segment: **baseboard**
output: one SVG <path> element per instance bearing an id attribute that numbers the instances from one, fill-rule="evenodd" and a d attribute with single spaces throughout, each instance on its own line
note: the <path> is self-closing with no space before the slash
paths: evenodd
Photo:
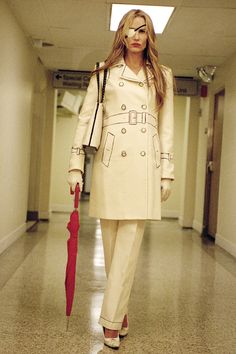
<path id="1" fill-rule="evenodd" d="M 222 237 L 220 234 L 216 233 L 215 242 L 216 244 L 232 255 L 232 256 L 236 257 L 236 245 Z"/>
<path id="2" fill-rule="evenodd" d="M 0 254 L 4 251 L 14 242 L 26 231 L 27 227 L 27 223 L 24 223 L 16 229 L 4 237 L 0 241 Z"/>
<path id="3" fill-rule="evenodd" d="M 39 219 L 42 220 L 49 220 L 51 216 L 51 212 L 47 211 L 43 212 L 44 211 L 39 211 Z"/>
<path id="4" fill-rule="evenodd" d="M 184 223 L 183 218 L 181 215 L 179 218 L 179 225 L 184 228 L 192 228 L 197 231 L 201 234 L 203 229 L 203 225 L 196 220 L 193 220 L 192 224 L 186 225 L 186 223 Z"/>
<path id="5" fill-rule="evenodd" d="M 183 228 L 193 228 L 192 222 L 191 221 L 187 222 L 188 221 L 184 220 L 182 216 L 179 216 L 178 221 L 179 221 L 179 225 Z"/>
<path id="6" fill-rule="evenodd" d="M 194 229 L 200 233 L 201 234 L 202 234 L 203 228 L 203 224 L 197 221 L 198 220 L 193 220 L 193 229 Z"/>
<path id="7" fill-rule="evenodd" d="M 179 214 L 179 212 L 175 210 L 168 210 L 162 209 L 161 216 L 167 218 L 178 218 Z"/>

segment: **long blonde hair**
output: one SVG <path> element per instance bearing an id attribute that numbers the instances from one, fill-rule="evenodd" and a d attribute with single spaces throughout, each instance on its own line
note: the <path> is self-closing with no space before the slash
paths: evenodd
<path id="1" fill-rule="evenodd" d="M 151 71 L 154 77 L 154 84 L 156 93 L 157 103 L 157 107 L 160 109 L 163 105 L 164 100 L 166 93 L 167 84 L 165 75 L 163 71 L 165 69 L 157 62 L 159 61 L 157 48 L 156 37 L 153 24 L 150 16 L 143 11 L 138 9 L 133 9 L 126 13 L 121 20 L 117 29 L 113 43 L 112 48 L 110 53 L 105 61 L 105 64 L 98 69 L 99 71 L 110 67 L 116 64 L 119 60 L 125 56 L 126 49 L 125 42 L 126 34 L 133 21 L 135 17 L 140 17 L 144 18 L 146 24 L 147 30 L 147 43 L 146 47 L 144 51 L 144 67 L 145 73 L 147 78 L 147 72 L 146 61 L 148 62 Z M 94 70 L 93 73 L 94 73 L 98 70 Z M 150 87 L 150 82 L 147 80 Z"/>

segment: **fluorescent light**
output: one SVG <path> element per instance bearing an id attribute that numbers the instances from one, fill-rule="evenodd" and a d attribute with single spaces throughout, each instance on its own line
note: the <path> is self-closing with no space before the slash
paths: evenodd
<path id="1" fill-rule="evenodd" d="M 174 7 L 166 6 L 150 6 L 140 5 L 128 4 L 130 5 L 122 4 L 112 4 L 111 18 L 110 25 L 110 30 L 112 31 L 116 31 L 119 23 L 124 14 L 128 12 L 129 10 L 134 9 L 138 9 L 142 10 L 148 14 L 151 18 L 153 22 L 155 33 L 162 33 L 164 30 L 174 9 Z"/>

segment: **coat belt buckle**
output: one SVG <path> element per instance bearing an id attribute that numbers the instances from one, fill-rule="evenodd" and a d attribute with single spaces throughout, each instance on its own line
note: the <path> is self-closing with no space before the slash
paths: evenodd
<path id="1" fill-rule="evenodd" d="M 137 111 L 133 110 L 129 111 L 129 124 L 134 125 L 138 124 L 137 123 Z"/>

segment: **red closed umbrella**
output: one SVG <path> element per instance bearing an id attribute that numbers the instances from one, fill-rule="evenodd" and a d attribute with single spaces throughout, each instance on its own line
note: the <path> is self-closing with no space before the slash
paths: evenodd
<path id="1" fill-rule="evenodd" d="M 65 284 L 66 298 L 66 315 L 68 319 L 67 324 L 67 329 L 69 322 L 69 317 L 71 313 L 73 303 L 75 286 L 76 263 L 78 248 L 78 232 L 80 224 L 79 223 L 79 212 L 78 214 L 79 195 L 80 191 L 79 184 L 77 184 L 75 189 L 74 209 L 70 216 L 70 220 L 67 226 L 68 231 L 69 229 L 70 234 L 69 238 L 67 242 L 67 246 L 68 256 L 66 270 Z M 71 190 L 71 194 L 74 194 L 72 191 Z"/>

